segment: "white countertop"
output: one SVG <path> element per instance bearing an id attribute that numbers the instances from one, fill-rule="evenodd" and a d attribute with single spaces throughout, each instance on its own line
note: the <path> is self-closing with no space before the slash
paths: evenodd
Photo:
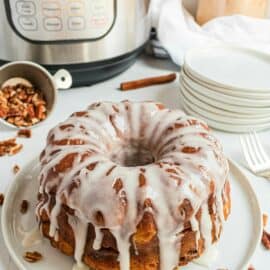
<path id="1" fill-rule="evenodd" d="M 181 108 L 181 101 L 179 93 L 179 82 L 177 81 L 171 84 L 151 87 L 134 91 L 122 92 L 117 89 L 120 83 L 127 80 L 132 80 L 152 76 L 165 74 L 172 71 L 178 71 L 177 67 L 170 63 L 164 60 L 157 60 L 144 56 L 139 59 L 135 65 L 125 72 L 118 76 L 108 81 L 89 87 L 80 88 L 59 92 L 58 105 L 53 115 L 45 124 L 33 129 L 33 135 L 31 139 L 19 139 L 18 141 L 23 143 L 24 148 L 20 153 L 12 157 L 0 157 L 0 192 L 5 193 L 8 186 L 14 179 L 14 175 L 11 168 L 17 163 L 21 168 L 40 153 L 45 144 L 45 139 L 48 131 L 52 127 L 69 116 L 72 112 L 81 110 L 87 107 L 91 103 L 97 101 L 106 100 L 119 101 L 127 99 L 132 100 L 155 100 L 163 102 L 167 107 L 174 108 Z M 239 135 L 213 131 L 222 142 L 227 156 L 233 159 L 241 165 L 245 164 L 240 145 L 239 139 Z M 259 199 L 263 212 L 270 216 L 270 181 L 260 178 L 258 178 L 247 172 L 256 193 Z M 270 252 L 260 246 L 252 260 L 252 264 L 255 266 L 256 270 L 265 270 L 270 269 Z M 0 270 L 17 270 L 10 258 L 3 242 L 2 236 L 0 231 Z M 0 126 L 0 140 L 10 138 L 16 136 L 16 131 Z M 270 130 L 260 134 L 266 150 L 270 155 Z M 241 212 L 238 217 L 241 218 Z M 239 269 L 229 269 L 233 270 Z"/>

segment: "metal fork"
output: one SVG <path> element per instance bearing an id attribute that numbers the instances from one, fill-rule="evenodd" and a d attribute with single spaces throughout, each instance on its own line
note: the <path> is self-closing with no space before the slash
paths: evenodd
<path id="1" fill-rule="evenodd" d="M 242 147 L 243 152 L 246 160 L 252 172 L 257 175 L 270 179 L 270 159 L 263 148 L 262 144 L 256 132 L 253 132 L 248 134 L 240 136 L 240 139 Z"/>

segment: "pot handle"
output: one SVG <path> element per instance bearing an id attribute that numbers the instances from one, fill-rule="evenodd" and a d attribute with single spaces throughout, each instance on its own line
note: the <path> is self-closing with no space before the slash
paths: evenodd
<path id="1" fill-rule="evenodd" d="M 54 81 L 56 85 L 56 88 L 60 90 L 62 89 L 63 90 L 71 88 L 73 80 L 72 81 L 72 76 L 68 70 L 64 69 L 60 69 L 53 75 Z"/>

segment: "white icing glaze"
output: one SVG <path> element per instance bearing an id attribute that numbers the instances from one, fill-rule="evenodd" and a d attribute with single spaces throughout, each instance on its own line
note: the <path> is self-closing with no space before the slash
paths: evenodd
<path id="1" fill-rule="evenodd" d="M 81 264 L 75 263 L 72 268 L 72 270 L 89 270 L 89 267 L 84 264 Z"/>
<path id="2" fill-rule="evenodd" d="M 59 197 L 58 199 L 57 197 L 55 206 L 52 210 L 50 214 L 50 216 L 51 224 L 49 233 L 50 237 L 55 238 L 57 237 L 58 224 L 57 219 L 58 216 L 61 208 L 61 202 L 59 201 Z"/>
<path id="3" fill-rule="evenodd" d="M 19 230 L 19 231 L 23 238 L 22 241 L 22 246 L 25 248 L 30 248 L 41 243 L 42 243 L 43 239 L 43 236 L 42 236 L 38 227 L 34 227 L 33 229 L 29 231 L 25 231 L 22 229 Z"/>
<path id="4" fill-rule="evenodd" d="M 76 215 L 74 216 L 69 216 L 69 224 L 72 228 L 75 236 L 75 250 L 74 257 L 78 265 L 78 266 L 83 267 L 82 258 L 83 255 L 87 237 L 88 225 L 87 221 L 79 219 Z"/>
<path id="5" fill-rule="evenodd" d="M 93 245 L 93 249 L 98 250 L 101 248 L 103 238 L 103 234 L 100 228 L 96 227 L 95 228 L 95 239 Z"/>
<path id="6" fill-rule="evenodd" d="M 200 224 L 200 231 L 202 236 L 203 236 L 205 248 L 208 249 L 210 246 L 212 242 L 212 236 L 211 232 L 212 228 L 212 223 L 210 215 L 208 210 L 208 206 L 206 203 L 202 205 L 202 214 Z"/>
<path id="7" fill-rule="evenodd" d="M 44 155 L 41 159 L 42 167 L 40 174 L 40 194 L 48 194 L 53 188 L 57 187 L 56 202 L 53 209 L 49 212 L 49 200 L 45 202 L 41 200 L 37 208 L 37 217 L 44 210 L 50 218 L 50 237 L 56 237 L 58 228 L 57 218 L 60 213 L 62 202 L 75 211 L 74 216 L 69 216 L 69 223 L 73 230 L 75 237 L 75 259 L 81 267 L 89 224 L 94 225 L 96 237 L 92 248 L 99 250 L 101 246 L 103 236 L 101 228 L 109 229 L 115 238 L 119 254 L 120 270 L 129 270 L 130 256 L 130 238 L 136 231 L 136 227 L 142 218 L 145 211 L 150 211 L 154 216 L 158 231 L 161 270 L 172 270 L 178 265 L 181 245 L 181 232 L 184 228 L 185 213 L 179 212 L 179 207 L 185 200 L 189 201 L 193 209 L 193 213 L 190 219 L 192 228 L 197 234 L 197 241 L 202 237 L 207 249 L 212 243 L 212 222 L 209 215 L 207 203 L 211 182 L 215 183 L 215 196 L 217 204 L 213 210 L 217 217 L 215 223 L 217 237 L 223 221 L 223 212 L 222 193 L 228 174 L 228 166 L 220 145 L 214 137 L 210 135 L 206 125 L 202 122 L 191 117 L 178 110 L 159 109 L 157 104 L 153 102 L 132 103 L 128 102 L 114 103 L 107 102 L 91 105 L 83 116 L 78 117 L 74 115 L 51 131 L 48 137 L 48 143 Z M 63 173 L 57 173 L 56 167 L 67 155 L 76 153 L 72 167 Z M 142 165 L 135 161 L 138 166 L 130 167 L 130 159 L 142 159 L 147 155 L 148 164 Z M 151 200 L 153 207 L 138 211 L 138 205 L 142 206 L 147 198 Z M 105 224 L 101 226 L 95 218 L 97 212 L 102 213 Z M 114 185 L 117 179 L 121 180 L 122 186 L 120 191 L 116 192 Z M 144 186 L 139 187 L 139 177 L 142 173 L 147 182 Z M 51 144 L 52 136 L 54 141 L 69 140 L 66 145 Z M 186 147 L 195 149 L 197 153 L 188 153 L 182 150 Z M 195 215 L 200 208 L 202 212 L 200 224 Z M 70 145 L 74 139 L 79 140 L 82 145 Z M 69 191 L 71 184 L 75 184 L 75 188 Z M 155 161 L 149 161 L 149 156 L 153 157 Z M 54 172 L 53 176 L 47 175 L 50 171 Z M 86 167 L 94 164 L 92 170 Z"/>
<path id="8" fill-rule="evenodd" d="M 200 258 L 194 260 L 193 262 L 199 265 L 201 265 L 207 267 L 211 267 L 212 264 L 217 260 L 219 253 L 217 248 L 215 244 L 210 246 L 209 247 L 206 251 L 205 249 L 204 253 L 200 256 Z"/>

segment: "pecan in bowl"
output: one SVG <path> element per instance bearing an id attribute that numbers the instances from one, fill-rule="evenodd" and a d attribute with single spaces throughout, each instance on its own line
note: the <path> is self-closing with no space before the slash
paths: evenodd
<path id="1" fill-rule="evenodd" d="M 0 117 L 8 123 L 17 127 L 29 127 L 38 123 L 44 120 L 47 116 L 47 103 L 41 91 L 32 86 L 21 84 L 17 84 L 12 86 L 5 86 L 0 89 Z"/>

